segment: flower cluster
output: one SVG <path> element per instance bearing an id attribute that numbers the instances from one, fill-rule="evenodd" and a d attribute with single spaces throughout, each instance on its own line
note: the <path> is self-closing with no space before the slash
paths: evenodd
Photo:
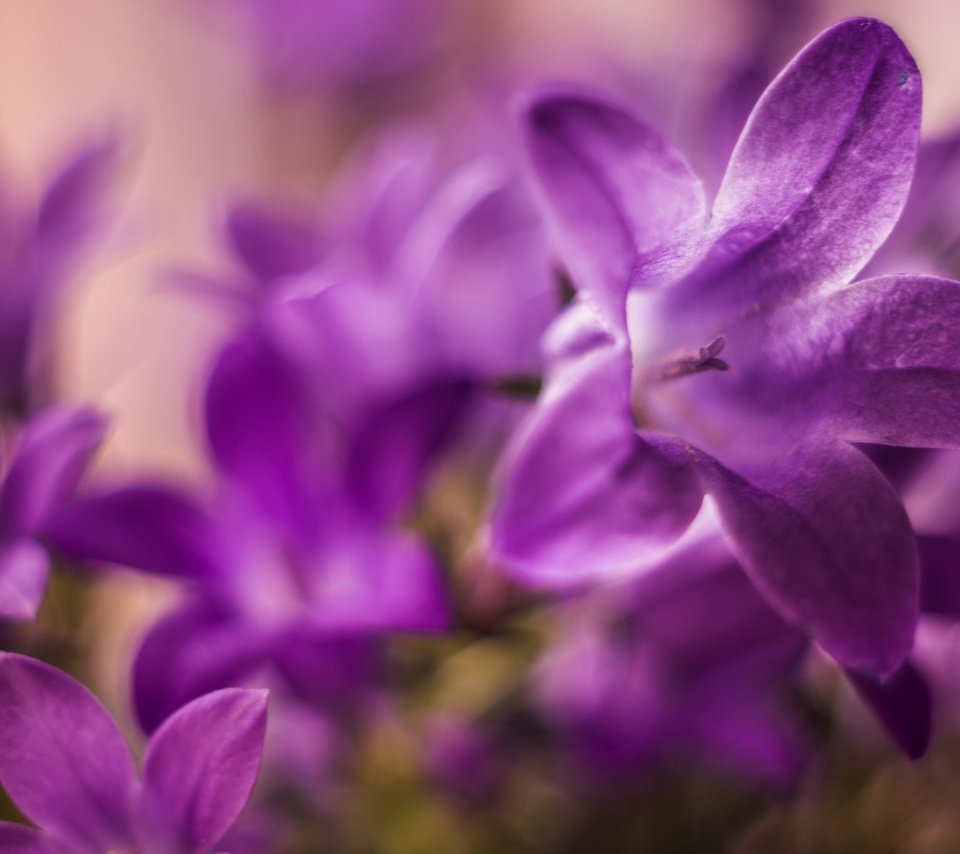
<path id="1" fill-rule="evenodd" d="M 0 213 L 0 405 L 8 446 L 0 489 L 0 786 L 22 815 L 0 824 L 0 852 L 182 852 L 347 849 L 350 821 L 377 820 L 377 763 L 421 794 L 439 788 L 462 817 L 521 808 L 547 792 L 583 812 L 688 766 L 790 796 L 827 748 L 824 731 L 867 719 L 910 759 L 927 753 L 936 720 L 956 718 L 953 627 L 960 616 L 960 522 L 955 514 L 960 440 L 960 284 L 954 256 L 960 227 L 946 178 L 957 171 L 955 139 L 920 144 L 921 76 L 909 51 L 887 24 L 861 17 L 834 24 L 797 53 L 753 104 L 715 193 L 709 192 L 682 152 L 628 102 L 575 84 L 538 85 L 517 100 L 518 153 L 502 115 L 451 109 L 435 121 L 380 127 L 305 211 L 268 199 L 234 199 L 220 220 L 221 268 L 165 272 L 188 307 L 215 311 L 224 331 L 197 377 L 203 479 L 93 464 L 109 419 L 57 392 L 52 327 L 57 295 L 98 230 L 117 144 L 86 146 L 51 182 L 34 209 Z M 365 3 L 246 3 L 272 69 L 351 93 L 438 60 L 442 30 L 437 2 Z M 158 594 L 127 658 L 133 717 L 146 740 L 141 776 L 112 714 L 67 671 L 89 680 L 125 722 L 124 705 L 97 668 L 95 626 L 71 630 L 48 612 L 76 604 L 119 576 Z M 737 112 L 770 62 L 770 25 L 693 125 L 718 131 L 696 141 L 707 168 L 729 149 L 719 119 Z M 557 820 L 570 849 L 536 838 L 544 850 L 586 850 L 591 821 Z M 506 819 L 491 844 L 513 845 Z"/>

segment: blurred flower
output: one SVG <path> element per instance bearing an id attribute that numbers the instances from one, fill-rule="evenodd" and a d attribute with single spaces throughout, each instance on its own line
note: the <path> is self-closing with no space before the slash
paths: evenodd
<path id="1" fill-rule="evenodd" d="M 346 706 L 375 670 L 378 654 L 372 640 L 384 632 L 442 630 L 450 621 L 445 591 L 433 556 L 417 537 L 395 527 L 419 460 L 455 413 L 465 389 L 459 384 L 441 384 L 427 391 L 434 421 L 418 407 L 422 399 L 400 400 L 355 434 L 337 434 L 339 458 L 328 444 L 330 427 L 312 413 L 310 399 L 257 325 L 243 329 L 221 352 L 209 381 L 206 395 L 207 437 L 221 479 L 214 496 L 191 496 L 161 484 L 142 482 L 90 494 L 59 516 L 50 540 L 68 553 L 193 580 L 195 594 L 182 608 L 161 621 L 147 637 L 136 664 L 136 699 L 140 721 L 149 732 L 182 703 L 211 689 L 243 680 L 271 661 L 294 690 L 317 702 Z"/>
<path id="2" fill-rule="evenodd" d="M 761 98 L 734 152 L 705 231 L 702 188 L 679 154 L 650 129 L 622 110 L 585 94 L 548 92 L 533 99 L 524 115 L 528 144 L 562 254 L 582 298 L 554 333 L 555 365 L 541 404 L 514 444 L 493 525 L 493 545 L 506 564 L 531 583 L 568 585 L 637 572 L 680 535 L 699 512 L 705 491 L 712 496 L 732 551 L 756 587 L 784 618 L 804 628 L 846 667 L 882 675 L 895 672 L 911 647 L 919 606 L 918 557 L 910 524 L 895 491 L 851 441 L 928 446 L 956 446 L 960 357 L 953 332 L 960 306 L 960 285 L 930 277 L 890 277 L 843 285 L 870 257 L 891 229 L 905 201 L 916 153 L 920 110 L 919 74 L 897 35 L 880 22 L 855 18 L 832 27 L 800 53 Z"/>
<path id="3" fill-rule="evenodd" d="M 672 760 L 695 758 L 786 789 L 797 783 L 811 749 L 798 722 L 790 716 L 788 699 L 807 640 L 780 620 L 753 590 L 733 560 L 720 567 L 689 565 L 657 573 L 657 583 L 636 589 L 629 602 L 574 601 L 567 631 L 548 650 L 537 671 L 539 700 L 543 713 L 592 785 L 609 785 L 638 774 L 651 774 Z"/>
<path id="4" fill-rule="evenodd" d="M 241 311 L 240 327 L 218 355 L 205 389 L 206 434 L 220 480 L 215 495 L 205 498 L 148 482 L 92 493 L 59 516 L 50 540 L 72 555 L 193 580 L 196 596 L 152 629 L 138 657 L 135 678 L 138 715 L 148 731 L 189 698 L 251 675 L 271 661 L 291 689 L 319 706 L 342 711 L 356 703 L 380 666 L 377 637 L 394 632 L 443 630 L 450 624 L 450 609 L 437 562 L 423 541 L 404 527 L 437 461 L 488 397 L 487 384 L 502 374 L 535 365 L 535 341 L 525 331 L 542 329 L 552 297 L 546 264 L 529 273 L 544 254 L 543 238 L 527 216 L 515 217 L 514 190 L 486 166 L 470 163 L 442 185 L 388 181 L 356 208 L 359 219 L 336 242 L 314 228 L 249 205 L 231 210 L 226 233 L 244 270 L 241 283 L 186 277 L 186 283 L 228 298 Z M 392 166 L 397 176 L 422 164 L 402 161 Z M 509 246 L 515 251 L 508 262 L 498 255 Z"/>
<path id="5" fill-rule="evenodd" d="M 49 374 L 53 345 L 51 323 L 56 300 L 93 229 L 97 224 L 106 182 L 114 166 L 117 146 L 112 139 L 81 147 L 50 181 L 34 210 L 20 210 L 0 205 L 0 409 L 19 416 L 49 397 L 51 381 Z"/>
<path id="6" fill-rule="evenodd" d="M 166 721 L 149 742 L 143 765 L 143 782 L 139 781 L 130 751 L 109 714 L 89 691 L 67 675 L 40 661 L 9 653 L 0 653 L 0 782 L 16 804 L 40 829 L 0 822 L 0 843 L 4 851 L 100 853 L 133 850 L 150 854 L 200 854 L 211 851 L 240 814 L 256 779 L 264 740 L 267 696 L 265 691 L 226 689 L 197 699 Z"/>
<path id="7" fill-rule="evenodd" d="M 437 714 L 428 721 L 425 736 L 425 760 L 429 777 L 446 793 L 466 807 L 482 807 L 490 803 L 502 789 L 507 776 L 508 758 L 504 751 L 478 727 L 465 720 L 449 715 Z"/>
<path id="8" fill-rule="evenodd" d="M 340 87 L 382 83 L 434 56 L 443 44 L 452 23 L 452 12 L 459 4 L 450 0 L 244 0 L 240 5 L 252 28 L 268 73 L 277 80 L 290 84 Z"/>
<path id="9" fill-rule="evenodd" d="M 0 489 L 0 619 L 34 619 L 45 591 L 50 569 L 50 560 L 43 541 L 55 525 L 58 516 L 72 500 L 78 484 L 90 460 L 102 441 L 105 428 L 104 420 L 90 409 L 59 407 L 40 411 L 26 423 Z"/>

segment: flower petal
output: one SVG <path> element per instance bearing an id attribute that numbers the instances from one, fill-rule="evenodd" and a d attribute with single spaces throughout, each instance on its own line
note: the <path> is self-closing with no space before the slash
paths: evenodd
<path id="1" fill-rule="evenodd" d="M 804 312 L 811 326 L 802 356 L 808 359 L 805 381 L 810 386 L 821 386 L 815 408 L 834 432 L 851 440 L 924 447 L 960 447 L 960 344 L 956 332 L 960 319 L 960 283 L 940 278 L 897 276 L 862 281 L 817 301 Z"/>
<path id="2" fill-rule="evenodd" d="M 51 842 L 45 834 L 33 828 L 22 825 L 5 822 L 0 822 L 0 851 L 4 854 L 62 854 L 62 849 Z"/>
<path id="3" fill-rule="evenodd" d="M 361 510 L 372 518 L 390 518 L 405 510 L 421 488 L 433 461 L 448 447 L 473 400 L 474 385 L 465 378 L 452 377 L 424 383 L 371 409 L 356 427 L 350 439 L 346 476 L 348 492 Z"/>
<path id="4" fill-rule="evenodd" d="M 306 455 L 307 422 L 300 390 L 280 355 L 259 330 L 249 329 L 238 335 L 224 347 L 213 369 L 206 388 L 205 411 L 207 436 L 214 459 L 222 472 L 241 489 L 244 495 L 270 517 L 294 526 L 315 524 L 316 511 L 308 497 L 307 477 L 313 471 Z"/>
<path id="5" fill-rule="evenodd" d="M 266 729 L 268 691 L 232 688 L 215 692 L 196 699 L 170 717 L 151 738 L 144 760 L 143 817 L 150 842 L 158 838 L 170 845 L 170 849 L 190 854 L 208 852 L 232 825 L 246 804 L 259 770 Z"/>
<path id="6" fill-rule="evenodd" d="M 47 541 L 72 558 L 122 565 L 157 574 L 194 579 L 205 579 L 215 575 L 220 565 L 219 534 L 212 519 L 185 494 L 172 487 L 160 484 L 143 483 L 130 485 L 119 489 L 86 495 L 55 514 L 46 527 Z"/>
<path id="7" fill-rule="evenodd" d="M 234 252 L 261 284 L 266 284 L 283 277 L 306 272 L 319 262 L 321 254 L 318 235 L 307 223 L 251 203 L 238 203 L 231 206 L 225 220 L 226 235 Z"/>
<path id="8" fill-rule="evenodd" d="M 889 233 L 905 203 L 914 166 L 919 138 L 921 89 L 920 75 L 912 58 L 893 30 L 879 21 L 861 18 L 843 21 L 818 36 L 782 72 L 759 101 L 734 152 L 714 206 L 713 225 L 718 238 L 702 262 L 676 289 L 676 311 L 732 315 L 758 303 L 771 303 L 820 285 L 846 282 L 863 267 Z"/>
<path id="9" fill-rule="evenodd" d="M 171 714 L 186 703 L 208 692 L 241 683 L 266 659 L 269 643 L 250 626 L 216 610 L 202 602 L 196 602 L 175 611 L 158 621 L 146 636 L 137 654 L 133 674 L 134 703 L 139 723 L 146 733 L 152 732 Z"/>
<path id="10" fill-rule="evenodd" d="M 650 552 L 673 541 L 689 526 L 700 508 L 703 493 L 695 469 L 667 438 L 653 434 L 640 435 L 634 430 L 629 400 L 630 370 L 628 355 L 618 347 L 597 348 L 553 376 L 527 426 L 517 434 L 506 456 L 506 468 L 492 521 L 491 542 L 494 554 L 512 572 L 532 584 L 557 586 L 575 584 L 628 572 L 643 564 Z"/>
<path id="11" fill-rule="evenodd" d="M 554 230 L 555 244 L 578 290 L 589 295 L 613 329 L 623 330 L 626 295 L 630 286 L 654 282 L 690 251 L 690 243 L 703 226 L 705 206 L 702 186 L 680 153 L 673 149 L 657 132 L 620 107 L 582 92 L 556 90 L 534 93 L 522 113 L 523 130 L 533 170 L 546 203 L 549 225 Z"/>
<path id="12" fill-rule="evenodd" d="M 810 440 L 773 465 L 769 463 L 750 482 L 714 461 L 701 460 L 705 484 L 717 503 L 721 521 L 732 550 L 753 582 L 785 619 L 806 628 L 827 651 L 845 666 L 882 675 L 893 673 L 911 649 L 919 608 L 919 561 L 915 540 L 902 504 L 877 469 L 859 452 L 847 444 Z"/>
<path id="13" fill-rule="evenodd" d="M 117 727 L 102 705 L 85 687 L 57 669 L 39 661 L 11 653 L 0 653 L 0 782 L 23 813 L 40 827 L 82 848 L 86 846 L 99 850 L 121 849 L 130 840 L 127 809 L 137 781 L 132 757 Z"/>
<path id="14" fill-rule="evenodd" d="M 312 632 L 308 631 L 292 632 L 279 639 L 273 651 L 273 660 L 280 674 L 295 695 L 320 710 L 354 715 L 371 687 L 382 682 L 385 672 L 383 649 L 379 639 L 369 635 L 337 636 L 326 631 Z"/>
<path id="15" fill-rule="evenodd" d="M 361 528 L 352 528 L 342 532 L 344 537 L 319 556 L 317 576 L 310 596 L 312 605 L 305 623 L 309 628 L 336 634 L 375 633 L 395 631 L 431 632 L 448 630 L 451 620 L 451 607 L 439 566 L 431 553 L 416 536 L 403 532 L 382 533 Z"/>
<path id="16" fill-rule="evenodd" d="M 678 429 L 687 424 L 686 437 L 691 438 L 691 411 L 709 412 L 709 435 L 697 436 L 696 443 L 721 451 L 726 446 L 741 454 L 757 447 L 788 446 L 813 431 L 857 442 L 919 447 L 960 448 L 960 341 L 955 333 L 960 324 L 960 282 L 925 276 L 898 276 L 866 280 L 740 320 L 728 328 L 723 356 L 730 368 L 721 376 L 702 373 L 656 389 L 663 419 Z"/>
<path id="17" fill-rule="evenodd" d="M 0 550 L 0 619 L 12 619 L 31 620 L 35 618 L 46 589 L 50 568 L 48 554 L 37 542 L 27 539 L 19 539 L 6 544 Z"/>
<path id="18" fill-rule="evenodd" d="M 7 534 L 32 534 L 40 532 L 53 510 L 71 494 L 103 437 L 106 426 L 104 419 L 92 409 L 64 407 L 49 408 L 31 419 L 24 431 L 21 441 L 0 492 L 0 525 Z"/>
<path id="19" fill-rule="evenodd" d="M 932 725 L 933 703 L 929 687 L 923 677 L 912 664 L 906 662 L 887 679 L 880 680 L 855 672 L 847 672 L 848 677 L 860 696 L 873 710 L 898 746 L 912 759 L 921 759 L 929 746 Z"/>
<path id="20" fill-rule="evenodd" d="M 43 242 L 46 250 L 64 248 L 78 239 L 91 224 L 99 199 L 116 165 L 119 145 L 117 139 L 109 136 L 94 141 L 77 151 L 50 183 L 38 207 L 35 227 L 37 238 Z"/>

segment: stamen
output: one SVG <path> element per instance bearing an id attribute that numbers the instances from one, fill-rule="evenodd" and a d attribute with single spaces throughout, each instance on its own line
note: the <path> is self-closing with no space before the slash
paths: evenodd
<path id="1" fill-rule="evenodd" d="M 644 383 L 657 383 L 711 370 L 726 371 L 730 368 L 727 362 L 717 357 L 723 351 L 725 344 L 724 336 L 718 336 L 709 343 L 695 352 L 676 355 L 650 367 L 644 374 L 643 379 Z"/>

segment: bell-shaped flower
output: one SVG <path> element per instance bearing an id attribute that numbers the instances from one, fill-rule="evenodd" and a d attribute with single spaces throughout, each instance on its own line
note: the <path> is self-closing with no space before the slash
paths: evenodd
<path id="1" fill-rule="evenodd" d="M 890 232 L 905 202 L 916 157 L 920 116 L 920 77 L 913 59 L 890 28 L 875 20 L 853 18 L 822 33 L 789 64 L 761 97 L 743 131 L 709 215 L 700 184 L 682 157 L 659 134 L 623 109 L 583 92 L 551 90 L 534 95 L 522 113 L 527 145 L 557 245 L 581 297 L 550 335 L 555 360 L 545 393 L 507 455 L 505 476 L 492 523 L 493 549 L 518 576 L 540 585 L 575 585 L 640 571 L 686 531 L 710 493 L 731 551 L 755 586 L 784 618 L 808 631 L 841 664 L 866 673 L 891 674 L 911 648 L 919 609 L 919 568 L 915 539 L 901 501 L 889 483 L 854 443 L 951 447 L 960 446 L 960 352 L 955 331 L 960 315 L 960 283 L 928 276 L 894 276 L 849 283 Z"/>

